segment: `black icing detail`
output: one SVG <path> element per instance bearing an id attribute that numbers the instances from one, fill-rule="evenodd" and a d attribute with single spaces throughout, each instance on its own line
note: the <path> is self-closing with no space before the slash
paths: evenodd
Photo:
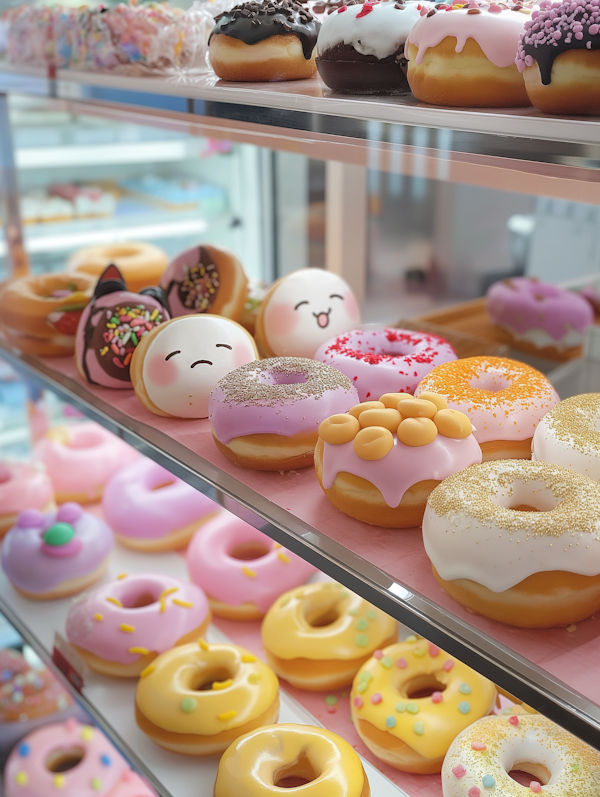
<path id="1" fill-rule="evenodd" d="M 544 86 L 550 85 L 554 62 L 558 55 L 571 50 L 595 50 L 600 49 L 600 32 L 595 35 L 589 35 L 589 24 L 582 22 L 583 28 L 583 38 L 579 40 L 575 38 L 572 28 L 572 22 L 567 29 L 561 28 L 562 40 L 537 45 L 529 44 L 523 40 L 522 45 L 525 55 L 530 55 L 537 63 L 540 71 L 541 81 Z M 575 14 L 574 21 L 580 21 L 585 10 L 585 6 Z M 565 42 L 568 30 L 572 36 L 570 43 Z"/>
<path id="2" fill-rule="evenodd" d="M 292 0 L 267 0 L 263 3 L 249 2 L 241 4 L 215 18 L 216 25 L 210 35 L 223 34 L 239 40 L 250 46 L 276 35 L 296 35 L 301 42 L 304 56 L 307 61 L 311 59 L 321 24 L 306 8 Z"/>

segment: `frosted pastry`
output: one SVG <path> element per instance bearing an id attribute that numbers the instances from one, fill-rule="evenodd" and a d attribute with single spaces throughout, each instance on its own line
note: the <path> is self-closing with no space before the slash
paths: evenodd
<path id="1" fill-rule="evenodd" d="M 69 694 L 48 669 L 33 670 L 27 663 L 22 654 L 10 648 L 0 650 L 0 723 L 6 728 L 6 724 L 13 723 L 21 727 L 20 736 L 28 729 L 27 723 L 31 723 L 43 717 L 49 718 L 53 714 L 63 712 L 73 705 L 73 701 Z"/>
<path id="2" fill-rule="evenodd" d="M 90 247 L 75 251 L 67 261 L 67 272 L 74 274 L 86 274 L 98 279 L 110 265 L 116 266 L 120 272 L 130 292 L 137 293 L 147 287 L 157 285 L 168 264 L 168 257 L 164 251 L 152 244 L 129 241 L 125 243 Z"/>
<path id="3" fill-rule="evenodd" d="M 168 417 L 199 418 L 208 418 L 209 396 L 219 381 L 233 370 L 258 359 L 258 353 L 252 336 L 240 325 L 229 319 L 207 314 L 178 317 L 167 322 L 154 330 L 142 340 L 135 353 L 131 366 L 131 378 L 136 395 L 145 407 L 155 414 Z"/>
<path id="4" fill-rule="evenodd" d="M 423 393 L 417 400 L 409 394 L 389 393 L 380 396 L 378 400 L 364 402 L 351 408 L 347 414 L 336 414 L 323 421 L 319 428 L 319 439 L 315 452 L 315 466 L 317 478 L 327 498 L 341 511 L 366 523 L 395 528 L 409 528 L 421 524 L 427 498 L 436 485 L 453 473 L 481 461 L 482 453 L 468 418 L 464 413 L 449 409 L 444 397 L 433 393 Z"/>
<path id="5" fill-rule="evenodd" d="M 501 460 L 471 467 L 446 479 L 430 494 L 423 522 L 423 542 L 437 581 L 457 602 L 473 611 L 502 622 L 525 628 L 544 628 L 571 624 L 589 617 L 600 609 L 600 486 L 586 477 L 559 465 L 519 460 Z"/>
<path id="6" fill-rule="evenodd" d="M 18 515 L 21 511 L 30 508 L 46 512 L 50 511 L 55 508 L 53 483 L 43 467 L 33 464 L 4 462 L 0 461 L 0 539 L 16 523 Z"/>
<path id="7" fill-rule="evenodd" d="M 506 331 L 517 341 L 531 344 L 534 350 L 542 350 L 550 356 L 555 356 L 570 348 L 581 346 L 586 328 L 594 323 L 594 312 L 588 301 L 579 294 L 533 278 L 515 277 L 498 282 L 491 286 L 487 293 L 486 304 L 487 311 L 492 321 Z"/>
<path id="8" fill-rule="evenodd" d="M 320 347 L 314 356 L 318 360 L 337 369 L 347 376 L 358 391 L 361 403 L 387 393 L 413 393 L 419 382 L 436 366 L 444 362 L 455 360 L 457 356 L 452 346 L 442 338 L 432 334 L 392 328 L 368 329 L 359 329 L 337 336 Z"/>
<path id="9" fill-rule="evenodd" d="M 342 278 L 328 271 L 313 268 L 299 270 L 281 278 L 272 285 L 263 300 L 256 319 L 255 336 L 259 350 L 264 357 L 313 357 L 320 346 L 335 336 L 355 328 L 360 322 L 360 311 L 355 297 L 350 287 Z"/>

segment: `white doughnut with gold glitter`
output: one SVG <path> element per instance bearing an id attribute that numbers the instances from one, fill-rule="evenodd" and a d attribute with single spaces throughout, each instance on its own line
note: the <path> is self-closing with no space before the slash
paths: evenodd
<path id="1" fill-rule="evenodd" d="M 442 775 L 443 797 L 525 797 L 540 794 L 544 797 L 597 797 L 600 793 L 600 753 L 541 715 L 515 713 L 482 718 L 458 735 L 450 747 L 443 764 Z M 530 774 L 529 786 L 523 786 L 509 776 L 511 769 Z"/>
<path id="2" fill-rule="evenodd" d="M 542 418 L 534 434 L 532 445 L 532 459 L 558 464 L 580 473 L 600 483 L 600 393 L 589 393 L 571 397 L 561 402 Z"/>

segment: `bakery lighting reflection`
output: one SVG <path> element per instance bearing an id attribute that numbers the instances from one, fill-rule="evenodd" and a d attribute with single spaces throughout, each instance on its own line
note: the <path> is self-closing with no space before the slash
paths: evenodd
<path id="1" fill-rule="evenodd" d="M 404 587 L 394 582 L 388 589 L 388 591 L 404 600 L 411 600 L 415 595 Z"/>

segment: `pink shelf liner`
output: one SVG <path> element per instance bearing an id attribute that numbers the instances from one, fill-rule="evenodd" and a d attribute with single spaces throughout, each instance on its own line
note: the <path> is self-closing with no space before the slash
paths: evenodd
<path id="1" fill-rule="evenodd" d="M 577 625 L 576 629 L 525 630 L 503 625 L 468 612 L 455 603 L 439 586 L 433 577 L 430 564 L 423 547 L 420 529 L 392 530 L 366 525 L 339 512 L 323 495 L 312 468 L 285 474 L 245 470 L 234 465 L 220 454 L 213 442 L 208 421 L 163 418 L 152 414 L 142 406 L 132 391 L 91 387 L 80 377 L 72 358 L 45 358 L 46 365 L 86 386 L 90 392 L 126 415 L 164 433 L 279 506 L 289 511 L 319 531 L 385 572 L 398 582 L 426 597 L 536 665 L 596 705 L 600 704 L 600 679 L 597 674 L 600 657 L 600 621 L 595 616 Z M 435 792 L 416 792 L 419 797 Z"/>

